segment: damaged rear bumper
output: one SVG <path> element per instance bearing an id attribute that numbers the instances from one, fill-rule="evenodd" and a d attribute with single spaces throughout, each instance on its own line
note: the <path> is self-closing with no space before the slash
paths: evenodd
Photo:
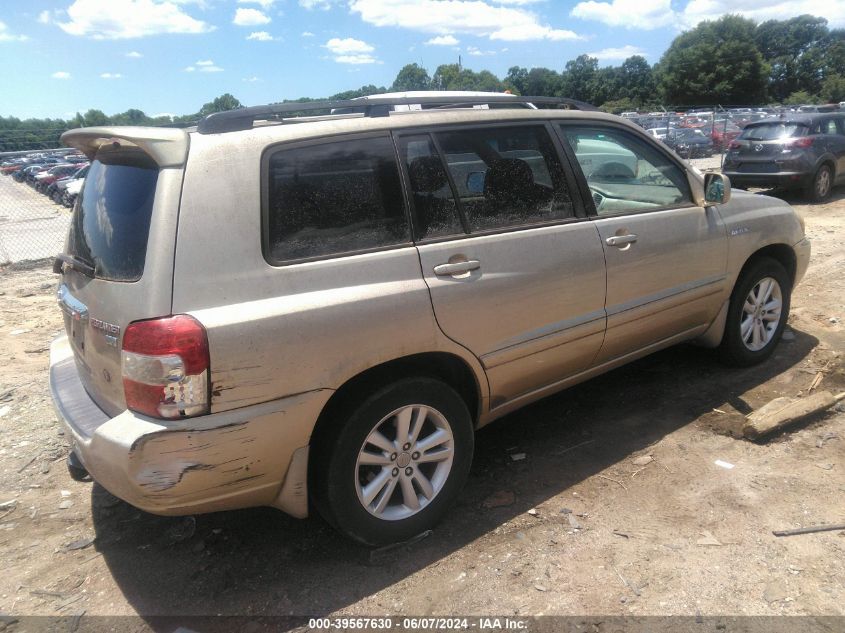
<path id="1" fill-rule="evenodd" d="M 53 341 L 50 357 L 50 386 L 56 413 L 68 433 L 75 452 L 94 480 L 115 495 L 135 506 L 151 513 L 173 515 L 200 513 L 271 504 L 297 517 L 307 516 L 307 446 L 315 421 L 333 391 L 315 390 L 275 401 L 195 418 L 162 422 L 127 410 L 112 418 L 102 411 L 86 392 L 79 378 L 72 351 L 65 335 Z"/>

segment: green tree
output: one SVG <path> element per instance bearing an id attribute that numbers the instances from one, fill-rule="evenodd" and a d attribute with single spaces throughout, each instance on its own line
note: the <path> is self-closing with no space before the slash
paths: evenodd
<path id="1" fill-rule="evenodd" d="M 845 102 L 845 77 L 838 74 L 830 74 L 824 81 L 821 88 L 820 96 L 823 101 L 830 103 Z"/>
<path id="2" fill-rule="evenodd" d="M 769 82 L 769 94 L 778 101 L 798 90 L 817 92 L 824 75 L 825 55 L 825 42 L 829 35 L 826 18 L 802 15 L 785 21 L 771 20 L 764 22 L 757 27 L 754 38 L 761 53 L 771 68 Z"/>
<path id="3" fill-rule="evenodd" d="M 415 63 L 411 63 L 404 66 L 399 72 L 391 87 L 391 91 L 399 92 L 400 91 L 420 91 L 430 89 L 431 79 L 426 70 Z"/>
<path id="4" fill-rule="evenodd" d="M 432 89 L 437 90 L 455 90 L 461 70 L 459 64 L 442 64 L 436 69 L 431 82 Z"/>
<path id="5" fill-rule="evenodd" d="M 653 70 L 644 57 L 636 55 L 628 58 L 620 66 L 617 78 L 618 84 L 616 96 L 628 99 L 638 107 L 646 103 L 653 101 L 656 89 L 656 84 Z"/>
<path id="6" fill-rule="evenodd" d="M 530 94 L 527 87 L 527 84 L 529 72 L 527 68 L 516 66 L 509 68 L 506 78 L 503 81 L 503 87 L 518 95 L 526 95 Z"/>
<path id="7" fill-rule="evenodd" d="M 555 71 L 547 68 L 540 67 L 532 68 L 527 74 L 525 84 L 525 91 L 520 94 L 538 96 L 560 96 L 563 87 L 561 75 Z"/>
<path id="8" fill-rule="evenodd" d="M 329 100 L 348 100 L 364 96 L 380 94 L 387 92 L 386 87 L 377 87 L 371 84 L 370 85 L 366 85 L 354 90 L 344 91 L 331 96 Z M 316 100 L 307 98 L 299 100 L 306 102 Z"/>
<path id="9" fill-rule="evenodd" d="M 605 101 L 600 107 L 601 110 L 609 113 L 618 114 L 627 111 L 636 111 L 638 106 L 633 100 L 627 97 L 623 97 L 623 98 Z"/>
<path id="10" fill-rule="evenodd" d="M 765 100 L 769 69 L 755 41 L 756 26 L 753 21 L 736 15 L 725 15 L 715 21 L 706 21 L 676 37 L 662 57 L 658 65 L 659 88 L 668 103 L 688 105 L 731 104 L 735 105 L 760 103 Z"/>
<path id="11" fill-rule="evenodd" d="M 595 94 L 596 87 L 594 82 L 598 69 L 598 60 L 583 53 L 575 59 L 567 62 L 562 77 L 561 96 L 588 102 L 592 100 Z"/>
<path id="12" fill-rule="evenodd" d="M 801 90 L 793 93 L 786 97 L 783 101 L 783 105 L 793 105 L 816 104 L 818 103 L 818 98 L 805 91 Z"/>
<path id="13" fill-rule="evenodd" d="M 237 109 L 244 107 L 239 100 L 229 93 L 225 93 L 212 101 L 204 104 L 199 112 L 199 116 L 206 116 L 213 113 Z"/>
<path id="14" fill-rule="evenodd" d="M 90 109 L 83 115 L 85 126 L 104 126 L 109 124 L 109 118 L 102 111 L 94 109 Z"/>

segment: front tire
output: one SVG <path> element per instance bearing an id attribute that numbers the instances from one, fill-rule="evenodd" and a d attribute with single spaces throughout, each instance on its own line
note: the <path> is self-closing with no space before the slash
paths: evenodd
<path id="1" fill-rule="evenodd" d="M 781 262 L 767 257 L 762 257 L 749 264 L 738 279 L 731 296 L 723 338 L 720 348 L 720 355 L 723 361 L 734 366 L 750 366 L 764 361 L 772 354 L 780 339 L 789 314 L 792 282 Z"/>
<path id="2" fill-rule="evenodd" d="M 317 508 L 327 521 L 351 538 L 368 545 L 379 545 L 407 540 L 431 528 L 440 520 L 459 493 L 469 473 L 474 445 L 474 433 L 471 418 L 463 399 L 447 384 L 431 378 L 419 377 L 400 380 L 375 392 L 361 402 L 346 420 L 326 428 L 316 440 L 312 477 Z"/>

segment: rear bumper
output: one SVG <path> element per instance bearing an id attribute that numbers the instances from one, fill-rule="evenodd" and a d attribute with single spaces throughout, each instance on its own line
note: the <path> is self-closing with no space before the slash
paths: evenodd
<path id="1" fill-rule="evenodd" d="M 74 450 L 94 480 L 115 495 L 135 506 L 151 513 L 169 515 L 191 514 L 262 505 L 274 505 L 296 516 L 307 515 L 306 480 L 307 460 L 293 458 L 296 450 L 307 446 L 315 421 L 332 390 L 315 390 L 272 402 L 190 419 L 163 422 L 127 411 L 111 418 L 101 410 L 86 392 L 79 378 L 71 349 L 66 336 L 61 336 L 51 345 L 50 388 L 57 416 L 69 435 Z M 292 485 L 296 492 L 284 494 Z M 297 472 L 290 468 L 293 459 Z"/>
<path id="2" fill-rule="evenodd" d="M 732 185 L 739 188 L 756 187 L 765 188 L 784 187 L 784 188 L 804 186 L 810 181 L 812 175 L 805 172 L 786 172 L 762 173 L 732 172 L 726 169 L 722 172 L 729 177 Z"/>

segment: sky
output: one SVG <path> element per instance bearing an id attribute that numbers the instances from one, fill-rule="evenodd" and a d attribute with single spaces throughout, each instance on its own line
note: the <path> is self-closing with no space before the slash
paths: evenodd
<path id="1" fill-rule="evenodd" d="M 388 87 L 404 64 L 417 63 L 433 74 L 438 65 L 458 62 L 475 71 L 486 69 L 503 78 L 511 66 L 563 68 L 567 61 L 585 53 L 598 58 L 601 65 L 617 65 L 632 54 L 641 54 L 651 63 L 656 63 L 676 35 L 700 22 L 731 12 L 760 21 L 822 13 L 832 27 L 845 27 L 845 0 L 822 3 L 813 0 L 140 0 L 0 0 L 0 116 L 68 118 L 92 108 L 112 115 L 135 107 L 152 116 L 190 114 L 223 93 L 231 93 L 245 105 L 258 105 L 302 96 L 320 97 L 370 84 Z"/>

